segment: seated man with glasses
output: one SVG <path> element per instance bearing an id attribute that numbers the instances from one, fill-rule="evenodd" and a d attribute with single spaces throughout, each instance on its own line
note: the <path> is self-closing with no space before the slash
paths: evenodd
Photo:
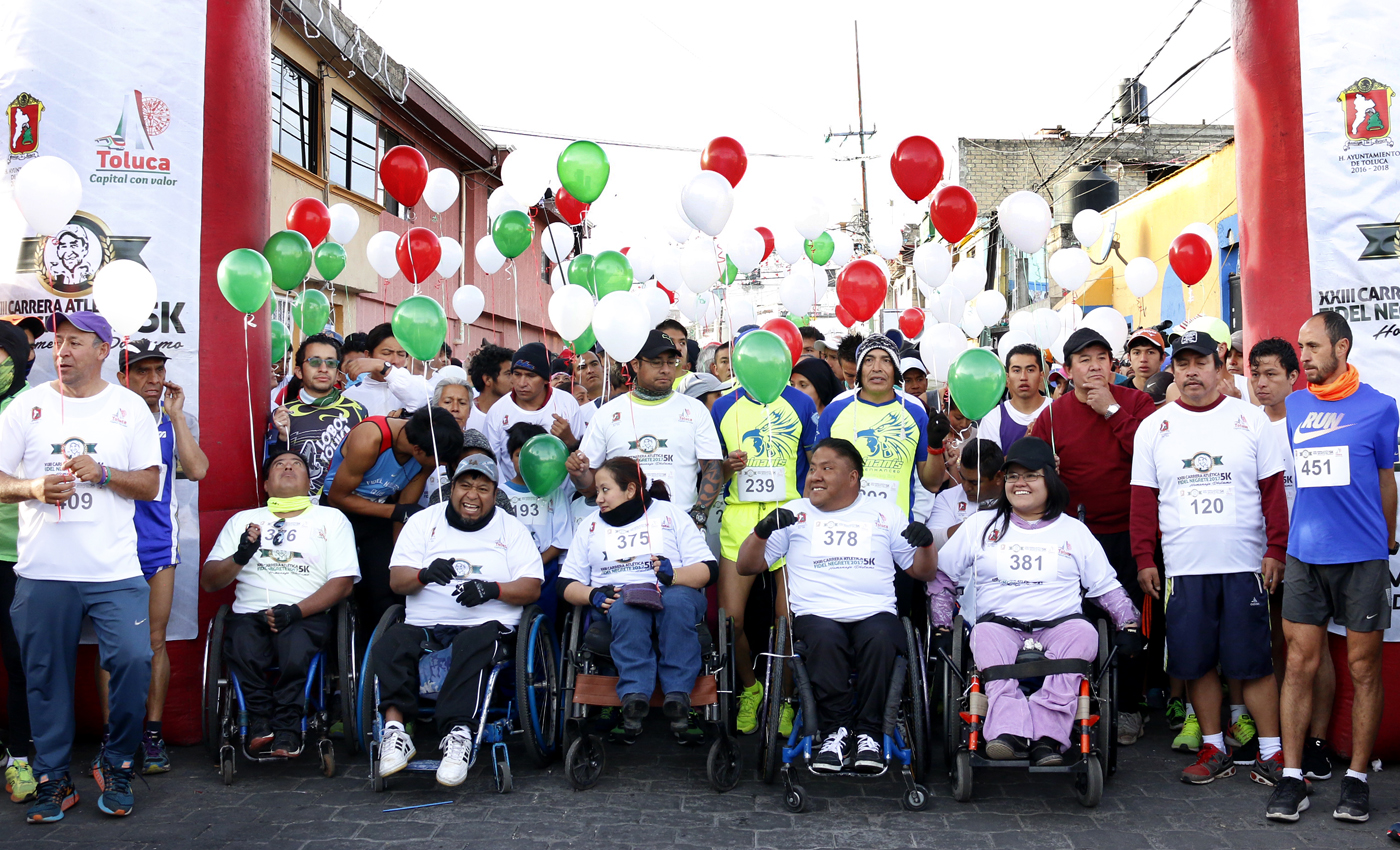
<path id="1" fill-rule="evenodd" d="M 263 485 L 268 497 L 267 506 L 239 512 L 226 522 L 204 565 L 200 581 L 202 590 L 215 593 L 237 579 L 231 614 L 227 617 L 223 652 L 228 666 L 238 677 L 249 716 L 249 751 L 256 752 L 272 745 L 271 755 L 293 757 L 302 750 L 301 723 L 304 712 L 304 685 L 309 665 L 328 637 L 333 622 L 328 609 L 349 596 L 359 575 L 353 530 L 340 510 L 311 503 L 307 463 L 299 454 L 285 449 L 273 454 L 264 465 Z M 269 681 L 267 670 L 278 667 L 276 678 Z"/>
<path id="2" fill-rule="evenodd" d="M 269 441 L 269 456 L 281 449 L 291 449 L 306 461 L 310 478 L 310 496 L 319 498 L 335 450 L 352 428 L 367 417 L 366 410 L 357 402 L 342 395 L 335 385 L 341 360 L 340 347 L 333 337 L 325 334 L 315 334 L 305 338 L 296 351 L 293 381 L 288 384 L 287 401 L 273 410 Z"/>

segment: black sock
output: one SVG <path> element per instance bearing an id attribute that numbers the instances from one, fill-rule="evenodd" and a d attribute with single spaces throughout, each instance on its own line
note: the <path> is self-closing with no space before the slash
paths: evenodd
<path id="1" fill-rule="evenodd" d="M 145 731 L 151 734 L 155 737 L 161 737 L 162 721 L 158 721 L 146 720 L 144 727 Z"/>

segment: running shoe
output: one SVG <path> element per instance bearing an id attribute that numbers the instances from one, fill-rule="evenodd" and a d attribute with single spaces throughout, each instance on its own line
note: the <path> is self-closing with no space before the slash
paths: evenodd
<path id="1" fill-rule="evenodd" d="M 985 751 L 987 758 L 995 760 L 1004 760 L 1027 759 L 1029 755 L 1029 742 L 1025 738 L 1010 734 L 1002 734 L 986 742 Z"/>
<path id="2" fill-rule="evenodd" d="M 134 810 L 134 796 L 131 785 L 134 774 L 133 761 L 127 760 L 120 765 L 113 765 L 105 761 L 103 774 L 104 780 L 103 789 L 98 799 L 98 809 L 109 815 L 123 817 L 128 815 Z"/>
<path id="3" fill-rule="evenodd" d="M 1165 711 L 1167 727 L 1171 731 L 1177 731 L 1181 730 L 1185 722 L 1187 715 L 1184 700 L 1178 697 L 1171 697 L 1168 702 Z"/>
<path id="4" fill-rule="evenodd" d="M 1205 743 L 1200 748 L 1196 762 L 1182 771 L 1181 778 L 1183 782 L 1200 785 L 1212 782 L 1218 778 L 1227 778 L 1235 774 L 1236 768 L 1228 750 L 1222 750 L 1212 744 Z"/>
<path id="5" fill-rule="evenodd" d="M 141 748 L 142 762 L 142 774 L 149 775 L 168 772 L 172 769 L 167 746 L 160 735 L 148 730 L 144 732 Z"/>
<path id="6" fill-rule="evenodd" d="M 1257 758 L 1251 770 L 1250 779 L 1259 784 L 1276 787 L 1283 775 L 1284 763 L 1281 749 L 1268 759 Z"/>
<path id="7" fill-rule="evenodd" d="M 302 747 L 302 741 L 300 733 L 296 731 L 283 730 L 276 733 L 270 754 L 277 757 L 294 758 L 301 754 Z"/>
<path id="8" fill-rule="evenodd" d="M 1339 801 L 1333 813 L 1334 819 L 1360 823 L 1369 821 L 1369 786 L 1367 782 L 1350 776 L 1344 776 L 1341 785 L 1341 791 Z"/>
<path id="9" fill-rule="evenodd" d="M 1304 780 L 1284 776 L 1279 781 L 1269 799 L 1266 810 L 1267 819 L 1289 822 L 1296 822 L 1300 816 L 1310 805 L 1308 798 L 1309 788 Z"/>
<path id="10" fill-rule="evenodd" d="M 467 725 L 459 725 L 454 727 L 440 743 L 442 758 L 436 773 L 437 783 L 451 788 L 460 785 L 466 778 L 472 750 L 472 732 Z"/>
<path id="11" fill-rule="evenodd" d="M 792 703 L 784 702 L 781 711 L 780 716 L 779 733 L 781 737 L 785 739 L 790 737 L 795 719 L 795 708 Z"/>
<path id="12" fill-rule="evenodd" d="M 1146 718 L 1139 712 L 1119 712 L 1118 719 L 1118 741 L 1121 746 L 1128 746 L 1137 742 L 1145 733 Z"/>
<path id="13" fill-rule="evenodd" d="M 1191 713 L 1186 716 L 1182 728 L 1171 744 L 1171 749 L 1179 752 L 1196 753 L 1201 748 L 1203 741 L 1198 719 L 1195 714 Z"/>
<path id="14" fill-rule="evenodd" d="M 1327 780 L 1331 778 L 1332 770 L 1331 751 L 1325 740 L 1318 738 L 1308 737 L 1304 747 L 1302 761 L 1304 776 L 1314 780 Z"/>
<path id="15" fill-rule="evenodd" d="M 1053 738 L 1047 737 L 1041 737 L 1031 744 L 1029 756 L 1031 765 L 1039 767 L 1063 765 L 1064 760 L 1061 744 Z"/>
<path id="16" fill-rule="evenodd" d="M 739 696 L 739 703 L 736 720 L 736 726 L 739 734 L 746 735 L 754 733 L 758 727 L 757 714 L 763 698 L 763 685 L 756 681 L 754 684 L 742 690 Z"/>
<path id="17" fill-rule="evenodd" d="M 69 776 L 65 773 L 52 778 L 47 774 L 39 777 L 35 799 L 27 811 L 26 818 L 27 823 L 48 823 L 62 820 L 66 810 L 79 803 L 79 797 Z"/>
<path id="18" fill-rule="evenodd" d="M 273 742 L 274 737 L 270 722 L 267 718 L 254 716 L 249 721 L 247 745 L 249 753 L 255 753 L 265 749 Z"/>
<path id="19" fill-rule="evenodd" d="M 27 761 L 12 760 L 10 764 L 5 770 L 5 791 L 10 794 L 11 800 L 16 803 L 26 802 L 35 799 L 37 791 L 37 783 L 30 765 Z"/>
<path id="20" fill-rule="evenodd" d="M 403 728 L 386 726 L 383 731 L 380 743 L 380 759 L 378 772 L 381 777 L 394 774 L 404 769 L 417 753 L 409 734 Z"/>
<path id="21" fill-rule="evenodd" d="M 98 752 L 91 761 L 89 767 L 89 771 L 93 778 L 98 788 L 99 792 L 105 788 L 104 783 L 103 766 L 105 763 L 105 754 L 108 741 L 108 735 L 104 734 L 100 743 Z"/>
<path id="22" fill-rule="evenodd" d="M 884 769 L 885 765 L 882 748 L 871 735 L 858 734 L 853 763 L 853 769 L 858 773 L 879 773 Z"/>
<path id="23" fill-rule="evenodd" d="M 1239 720 L 1229 726 L 1225 732 L 1227 746 L 1237 749 L 1256 742 L 1257 732 L 1256 724 L 1248 713 L 1243 713 Z"/>
<path id="24" fill-rule="evenodd" d="M 845 767 L 848 758 L 847 745 L 850 730 L 841 727 L 826 737 L 817 755 L 813 760 L 811 770 L 815 772 L 837 773 Z"/>

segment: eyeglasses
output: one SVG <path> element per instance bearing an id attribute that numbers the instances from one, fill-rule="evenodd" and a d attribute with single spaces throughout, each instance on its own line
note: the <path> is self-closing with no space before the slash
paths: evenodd
<path id="1" fill-rule="evenodd" d="M 332 369 L 338 368 L 341 362 L 340 359 L 315 357 L 309 357 L 304 360 L 305 365 L 315 368 L 321 368 L 323 365 Z"/>
<path id="2" fill-rule="evenodd" d="M 286 519 L 280 519 L 273 525 L 274 533 L 271 542 L 273 546 L 280 546 L 283 541 L 285 532 L 284 527 L 286 523 Z"/>
<path id="3" fill-rule="evenodd" d="M 678 367 L 680 362 L 679 358 L 658 358 L 656 359 L 642 358 L 642 361 L 653 367 L 661 368 L 659 367 L 669 366 L 673 368 Z"/>
<path id="4" fill-rule="evenodd" d="M 1006 474 L 1005 479 L 1006 483 L 1019 483 L 1023 482 L 1028 483 L 1036 481 L 1043 480 L 1045 476 L 1045 472 L 1033 472 L 1021 473 L 1011 472 Z"/>

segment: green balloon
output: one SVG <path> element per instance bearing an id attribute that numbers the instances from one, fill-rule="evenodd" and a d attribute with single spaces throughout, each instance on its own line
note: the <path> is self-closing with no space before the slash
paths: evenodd
<path id="1" fill-rule="evenodd" d="M 269 298 L 272 282 L 272 271 L 265 257 L 254 249 L 240 248 L 229 252 L 220 262 L 216 275 L 219 288 L 231 305 L 240 313 L 253 313 L 259 311 Z"/>
<path id="2" fill-rule="evenodd" d="M 615 251 L 604 251 L 594 257 L 592 265 L 592 277 L 596 290 L 596 294 L 599 299 L 612 292 L 629 290 L 633 282 L 634 274 L 630 262 L 625 255 Z"/>
<path id="3" fill-rule="evenodd" d="M 721 278 L 721 283 L 725 285 L 731 284 L 737 279 L 738 273 L 737 267 L 733 263 L 726 255 L 726 266 Z"/>
<path id="4" fill-rule="evenodd" d="M 805 240 L 804 249 L 807 256 L 816 266 L 822 266 L 830 260 L 834 252 L 835 245 L 830 233 L 824 232 L 815 240 Z"/>
<path id="5" fill-rule="evenodd" d="M 797 316 L 789 312 L 786 317 L 798 327 L 803 327 L 810 324 L 810 317 L 806 316 Z"/>
<path id="6" fill-rule="evenodd" d="M 518 257 L 528 249 L 533 237 L 533 229 L 529 216 L 520 210 L 508 210 L 497 217 L 492 224 L 491 231 L 493 242 L 502 255 L 508 258 Z"/>
<path id="7" fill-rule="evenodd" d="M 949 368 L 947 381 L 953 400 L 964 417 L 978 421 L 998 405 L 1006 388 L 1006 375 L 1001 363 L 992 352 L 978 348 L 965 351 L 956 358 Z"/>
<path id="8" fill-rule="evenodd" d="M 445 339 L 447 330 L 447 319 L 441 305 L 426 295 L 415 295 L 406 299 L 397 306 L 392 316 L 391 325 L 395 338 L 413 358 L 427 362 L 438 354 Z"/>
<path id="9" fill-rule="evenodd" d="M 567 278 L 570 284 L 580 285 L 596 298 L 598 294 L 595 281 L 594 268 L 595 257 L 590 254 L 580 254 L 570 261 L 567 274 Z"/>
<path id="10" fill-rule="evenodd" d="M 742 387 L 761 403 L 770 404 L 778 400 L 789 381 L 793 364 L 791 352 L 784 341 L 771 331 L 753 330 L 742 335 L 734 345 L 732 357 L 733 372 Z"/>
<path id="11" fill-rule="evenodd" d="M 273 234 L 265 244 L 262 253 L 269 263 L 272 273 L 272 280 L 279 288 L 289 291 L 301 285 L 305 280 L 311 268 L 313 254 L 311 245 L 306 236 L 295 230 L 284 230 Z"/>
<path id="12" fill-rule="evenodd" d="M 287 327 L 279 320 L 273 319 L 270 327 L 271 347 L 271 360 L 275 363 L 281 360 L 287 353 L 290 347 L 290 333 Z"/>
<path id="13" fill-rule="evenodd" d="M 596 343 L 596 339 L 590 325 L 577 340 L 570 341 L 568 347 L 572 349 L 575 353 L 580 353 L 593 347 Z"/>
<path id="14" fill-rule="evenodd" d="M 538 434 L 528 440 L 519 452 L 519 471 L 531 493 L 538 497 L 548 496 L 560 487 L 567 475 L 565 463 L 569 453 L 564 443 L 552 434 Z"/>
<path id="15" fill-rule="evenodd" d="M 321 333 L 328 323 L 331 312 L 330 302 L 322 291 L 314 289 L 307 289 L 298 295 L 292 306 L 291 313 L 295 323 L 306 336 Z"/>
<path id="16" fill-rule="evenodd" d="M 557 172 L 563 186 L 575 200 L 583 204 L 590 204 L 600 197 L 609 178 L 610 166 L 607 155 L 596 143 L 589 141 L 576 141 L 563 150 L 557 159 Z"/>
<path id="17" fill-rule="evenodd" d="M 343 270 L 347 261 L 347 256 L 344 247 L 338 243 L 325 241 L 315 248 L 313 257 L 316 269 L 325 281 L 333 281 Z"/>

